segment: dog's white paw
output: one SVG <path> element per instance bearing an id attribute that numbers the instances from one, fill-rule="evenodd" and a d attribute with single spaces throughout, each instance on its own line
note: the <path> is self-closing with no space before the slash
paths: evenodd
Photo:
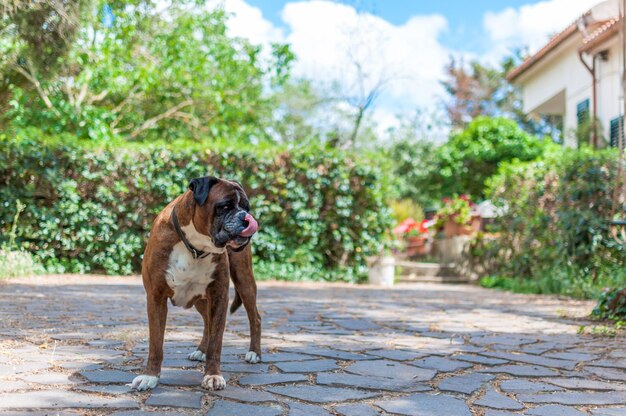
<path id="1" fill-rule="evenodd" d="M 202 362 L 206 361 L 206 354 L 199 350 L 196 350 L 188 355 L 188 359 L 194 361 L 198 361 Z"/>
<path id="2" fill-rule="evenodd" d="M 129 385 L 130 387 L 139 391 L 142 391 L 155 388 L 158 384 L 159 380 L 159 376 L 139 375 L 133 379 L 133 380 Z"/>
<path id="3" fill-rule="evenodd" d="M 204 389 L 211 390 L 221 390 L 225 388 L 226 384 L 225 379 L 220 375 L 206 375 L 203 379 L 201 385 Z"/>
<path id="4" fill-rule="evenodd" d="M 261 361 L 261 357 L 257 353 L 253 351 L 249 351 L 246 355 L 245 357 L 245 361 L 249 363 L 255 364 L 260 362 Z"/>

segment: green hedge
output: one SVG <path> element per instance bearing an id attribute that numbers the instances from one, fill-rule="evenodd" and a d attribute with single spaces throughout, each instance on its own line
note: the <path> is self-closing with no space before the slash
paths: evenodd
<path id="1" fill-rule="evenodd" d="M 478 241 L 472 251 L 491 278 L 484 279 L 484 285 L 506 288 L 524 292 L 559 293 L 577 297 L 599 297 L 603 287 L 621 287 L 626 281 L 626 246 L 615 240 L 610 233 L 612 200 L 618 166 L 617 152 L 613 150 L 594 151 L 589 149 L 578 150 L 555 147 L 547 152 L 544 158 L 534 162 L 517 162 L 506 165 L 489 182 L 488 194 L 496 204 L 504 208 L 506 213 L 497 219 L 493 227 L 499 236 L 494 242 Z"/>
<path id="2" fill-rule="evenodd" d="M 254 249 L 257 268 L 262 277 L 296 280 L 306 278 L 345 279 L 354 280 L 362 275 L 366 257 L 380 252 L 382 237 L 391 224 L 384 201 L 386 193 L 380 171 L 342 152 L 317 146 L 291 149 L 273 145 L 257 146 L 216 143 L 201 143 L 85 145 L 70 137 L 43 137 L 36 131 L 27 131 L 14 135 L 0 135 L 0 231 L 3 236 L 10 226 L 18 199 L 27 205 L 19 220 L 17 241 L 23 249 L 33 252 L 49 271 L 70 272 L 89 272 L 102 271 L 112 274 L 128 274 L 139 271 L 142 251 L 151 224 L 157 213 L 170 201 L 185 190 L 190 178 L 211 174 L 239 180 L 247 187 L 255 216 L 259 219 L 261 230 L 255 239 Z"/>

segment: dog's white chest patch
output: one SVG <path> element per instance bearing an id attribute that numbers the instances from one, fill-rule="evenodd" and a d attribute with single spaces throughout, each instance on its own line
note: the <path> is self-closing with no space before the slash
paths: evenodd
<path id="1" fill-rule="evenodd" d="M 172 299 L 173 304 L 177 306 L 188 307 L 193 306 L 189 304 L 194 297 L 205 297 L 207 287 L 214 279 L 213 277 L 216 267 L 212 254 L 202 259 L 194 259 L 183 243 L 179 242 L 174 246 L 169 258 L 168 267 L 165 275 L 167 283 L 174 292 Z"/>

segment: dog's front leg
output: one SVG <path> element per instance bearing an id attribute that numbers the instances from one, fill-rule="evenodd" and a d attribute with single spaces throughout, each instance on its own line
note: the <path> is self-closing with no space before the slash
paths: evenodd
<path id="1" fill-rule="evenodd" d="M 158 383 L 163 359 L 163 346 L 167 315 L 167 298 L 159 296 L 157 297 L 148 296 L 147 303 L 149 326 L 149 351 L 146 372 L 134 378 L 130 386 L 140 391 L 151 389 L 156 387 Z"/>
<path id="2" fill-rule="evenodd" d="M 228 290 L 229 278 L 227 269 L 207 288 L 207 295 L 209 307 L 209 340 L 206 352 L 206 363 L 204 379 L 201 384 L 203 388 L 210 390 L 219 390 L 224 389 L 226 383 L 221 374 L 221 355 L 223 335 L 226 321 L 228 302 Z"/>

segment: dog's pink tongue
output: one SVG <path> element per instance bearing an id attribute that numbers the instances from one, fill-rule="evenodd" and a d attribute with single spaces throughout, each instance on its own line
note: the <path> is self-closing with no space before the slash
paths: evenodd
<path id="1" fill-rule="evenodd" d="M 251 237 L 258 229 L 258 224 L 254 217 L 248 213 L 245 217 L 244 220 L 248 222 L 248 226 L 240 233 L 240 236 L 245 237 Z"/>

